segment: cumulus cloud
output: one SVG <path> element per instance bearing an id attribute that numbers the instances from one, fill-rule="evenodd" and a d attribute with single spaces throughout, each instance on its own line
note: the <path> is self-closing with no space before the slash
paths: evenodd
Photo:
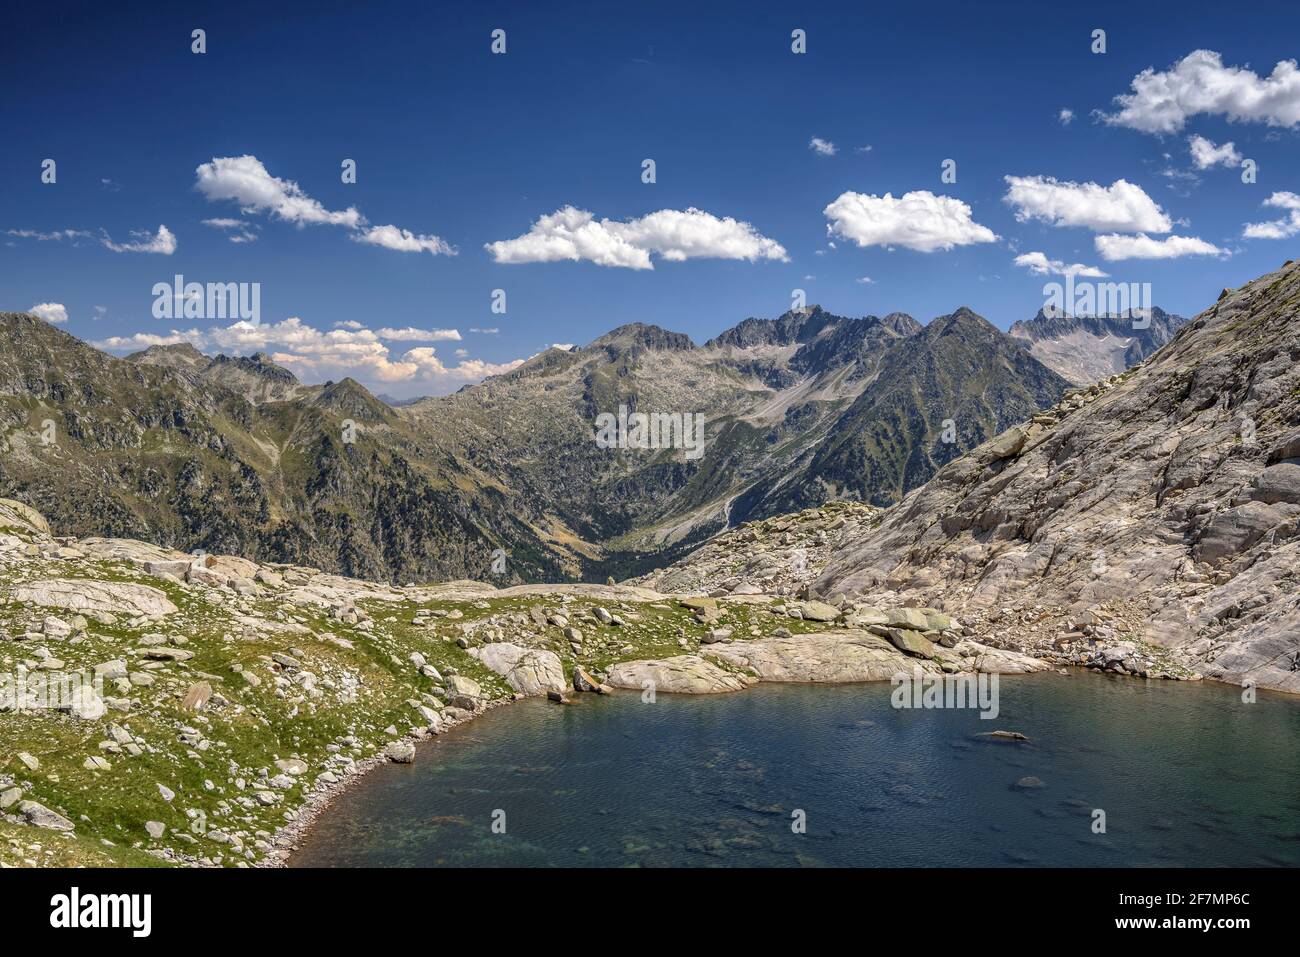
<path id="1" fill-rule="evenodd" d="M 1243 238 L 1260 239 L 1281 239 L 1300 234 L 1300 195 L 1287 191 L 1280 191 L 1272 194 L 1262 205 L 1286 210 L 1289 214 L 1284 218 L 1261 223 L 1247 224 L 1243 231 Z"/>
<path id="2" fill-rule="evenodd" d="M 329 211 L 318 201 L 308 196 L 296 182 L 272 176 L 261 161 L 251 154 L 237 157 L 218 157 L 196 168 L 196 188 L 210 201 L 233 201 L 246 213 L 263 212 L 275 218 L 301 226 L 309 224 L 327 224 L 358 228 L 365 220 L 353 206 L 341 211 Z"/>
<path id="3" fill-rule="evenodd" d="M 197 328 L 182 332 L 174 330 L 166 334 L 144 333 L 136 333 L 125 336 L 114 336 L 92 342 L 96 348 L 113 351 L 120 351 L 142 349 L 157 345 L 161 346 L 174 345 L 189 342 L 199 348 L 204 342 L 204 336 Z"/>
<path id="4" fill-rule="evenodd" d="M 758 233 L 750 224 L 729 217 L 721 218 L 693 207 L 685 210 L 664 209 L 629 221 L 596 220 L 591 212 L 568 206 L 537 219 L 528 232 L 516 238 L 485 244 L 496 262 L 508 264 L 586 260 L 603 266 L 653 270 L 652 254 L 673 262 L 696 258 L 715 258 L 754 261 L 760 259 L 789 260 L 782 245 Z"/>
<path id="5" fill-rule="evenodd" d="M 458 386 L 516 368 L 524 359 L 498 364 L 470 358 L 453 365 L 444 365 L 433 346 L 419 346 L 395 355 L 383 341 L 447 339 L 460 340 L 456 330 L 370 329 L 349 320 L 329 330 L 318 329 L 293 316 L 281 322 L 259 324 L 243 321 L 207 329 L 171 330 L 167 334 L 147 333 L 111 337 L 94 343 L 98 348 L 114 351 L 135 350 L 154 345 L 170 345 L 187 342 L 200 349 L 235 354 L 268 353 L 276 361 L 301 374 L 324 378 L 348 376 L 379 383 L 428 383 L 435 386 Z"/>
<path id="6" fill-rule="evenodd" d="M 828 156 L 834 156 L 839 150 L 833 142 L 815 136 L 810 139 L 808 144 L 808 148 L 819 155 Z"/>
<path id="7" fill-rule="evenodd" d="M 114 252 L 151 253 L 165 255 L 173 255 L 177 247 L 176 236 L 164 225 L 160 225 L 156 234 L 152 234 L 147 231 L 137 231 L 130 234 L 136 239 L 125 243 L 114 243 L 106 233 L 103 237 L 103 245 Z"/>
<path id="8" fill-rule="evenodd" d="M 1044 253 L 1035 251 L 1018 255 L 1014 261 L 1016 265 L 1027 268 L 1033 273 L 1039 275 L 1054 274 L 1064 276 L 1079 276 L 1091 278 L 1104 278 L 1109 275 L 1097 267 L 1080 264 L 1067 264 L 1060 260 L 1049 259 Z"/>
<path id="9" fill-rule="evenodd" d="M 273 176 L 256 156 L 245 155 L 237 157 L 217 157 L 197 167 L 195 187 L 211 202 L 229 201 L 237 203 L 243 215 L 262 213 L 301 228 L 307 225 L 335 225 L 352 230 L 351 238 L 355 241 L 396 251 L 454 255 L 456 250 L 438 236 L 420 234 L 392 225 L 372 226 L 356 207 L 333 211 L 305 193 L 296 182 Z M 209 225 L 239 221 L 215 219 L 204 221 Z M 246 242 L 256 237 L 250 235 L 248 239 L 232 238 L 232 242 Z"/>
<path id="10" fill-rule="evenodd" d="M 1213 142 L 1199 135 L 1193 135 L 1188 139 L 1191 156 L 1196 167 L 1203 170 L 1219 164 L 1231 167 L 1240 166 L 1243 158 L 1236 149 L 1233 142 L 1227 142 L 1220 146 L 1216 146 Z"/>
<path id="11" fill-rule="evenodd" d="M 351 238 L 355 241 L 403 252 L 416 252 L 427 251 L 433 255 L 455 255 L 455 250 L 441 238 L 435 235 L 415 234 L 408 230 L 391 225 L 380 225 L 371 227 L 362 232 L 353 233 Z"/>
<path id="12" fill-rule="evenodd" d="M 854 241 L 859 246 L 899 246 L 922 252 L 947 251 L 954 247 L 995 241 L 998 237 L 990 230 L 972 219 L 970 206 L 957 199 L 924 191 L 909 192 L 896 199 L 888 192 L 883 197 L 847 191 L 830 203 L 823 211 L 829 220 L 827 233 Z"/>
<path id="13" fill-rule="evenodd" d="M 1068 108 L 1062 108 L 1058 114 L 1058 121 L 1062 126 L 1067 126 L 1072 122 L 1075 117 L 1074 111 Z"/>
<path id="14" fill-rule="evenodd" d="M 1194 51 L 1164 71 L 1147 68 L 1131 81 L 1132 92 L 1115 97 L 1118 111 L 1100 115 L 1104 122 L 1154 134 L 1178 133 L 1189 118 L 1199 115 L 1223 116 L 1231 121 L 1264 123 L 1270 126 L 1293 127 L 1300 125 L 1300 71 L 1295 60 L 1279 61 L 1269 77 L 1261 77 L 1247 68 L 1224 67 L 1220 53 L 1204 49 Z"/>
<path id="15" fill-rule="evenodd" d="M 1107 187 L 1094 183 L 1061 182 L 1052 177 L 1038 176 L 1021 177 L 1004 176 L 1009 189 L 1003 201 L 1014 207 L 1017 221 L 1037 219 L 1059 227 L 1080 226 L 1099 232 L 1168 232 L 1172 227 L 1172 221 L 1141 188 L 1122 179 Z"/>
<path id="16" fill-rule="evenodd" d="M 1097 252 L 1107 261 L 1134 259 L 1156 260 L 1208 255 L 1217 256 L 1228 255 L 1227 251 L 1196 237 L 1170 236 L 1160 239 L 1154 239 L 1144 234 L 1132 235 L 1109 234 L 1096 236 L 1094 242 Z"/>
<path id="17" fill-rule="evenodd" d="M 46 302 L 33 305 L 27 312 L 38 317 L 51 324 L 60 324 L 68 322 L 68 314 L 65 306 L 61 303 Z"/>

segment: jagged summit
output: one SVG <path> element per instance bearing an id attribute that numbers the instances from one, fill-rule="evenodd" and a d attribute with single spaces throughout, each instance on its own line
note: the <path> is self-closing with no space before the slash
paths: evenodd
<path id="1" fill-rule="evenodd" d="M 1015 322 L 1008 331 L 1009 335 L 1024 342 L 1037 358 L 1075 384 L 1088 385 L 1121 371 L 1142 361 L 1170 340 L 1187 320 L 1153 306 L 1146 317 L 1101 316 L 1093 317 L 1047 315 L 1041 308 L 1032 320 Z"/>

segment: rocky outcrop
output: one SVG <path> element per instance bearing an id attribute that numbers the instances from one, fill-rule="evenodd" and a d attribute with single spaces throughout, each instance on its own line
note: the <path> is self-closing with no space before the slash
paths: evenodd
<path id="1" fill-rule="evenodd" d="M 617 663 L 610 668 L 606 680 L 612 687 L 670 693 L 709 694 L 743 690 L 755 680 L 728 671 L 698 655 L 681 655 L 659 660 L 641 660 Z"/>
<path id="2" fill-rule="evenodd" d="M 177 608 L 161 590 L 147 585 L 119 582 L 59 579 L 24 584 L 15 589 L 14 596 L 17 600 L 36 605 L 89 614 L 116 614 L 160 618 L 176 612 Z"/>
<path id="3" fill-rule="evenodd" d="M 914 663 L 878 636 L 856 631 L 806 634 L 788 638 L 768 638 L 709 647 L 705 653 L 754 672 L 763 681 L 846 683 L 851 682 L 886 681 L 898 673 L 908 673 L 915 663 L 927 671 L 939 671 L 939 665 L 929 661 Z"/>
<path id="4" fill-rule="evenodd" d="M 1047 630 L 1043 645 L 1085 646 L 1095 638 L 1083 629 L 1123 627 L 1116 636 L 1142 642 L 1152 660 L 1164 652 L 1164 667 L 1300 693 L 1300 504 L 1296 500 L 1296 435 L 1300 414 L 1300 264 L 1288 263 L 1283 269 L 1241 286 L 1182 328 L 1172 341 L 1135 370 L 1068 394 L 1060 404 L 1022 425 L 1024 442 L 999 438 L 956 460 L 886 514 L 879 525 L 838 550 L 812 588 L 817 592 L 940 605 L 971 621 L 998 611 Z M 1106 614 L 1109 626 L 1081 619 Z"/>
<path id="5" fill-rule="evenodd" d="M 505 642 L 497 642 L 471 649 L 470 653 L 485 665 L 504 678 L 513 689 L 525 695 L 541 695 L 551 692 L 563 693 L 567 688 L 563 665 L 558 655 L 551 651 L 532 649 Z"/>

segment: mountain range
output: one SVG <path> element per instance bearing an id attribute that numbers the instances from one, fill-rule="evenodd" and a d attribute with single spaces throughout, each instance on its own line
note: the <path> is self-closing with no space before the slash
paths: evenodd
<path id="1" fill-rule="evenodd" d="M 209 357 L 187 344 L 156 346 L 122 359 L 106 354 L 31 315 L 0 314 L 0 494 L 25 500 L 48 516 L 59 534 L 126 536 L 173 547 L 309 565 L 357 577 L 401 582 L 471 578 L 508 582 L 623 577 L 667 564 L 728 525 L 842 499 L 892 505 L 963 453 L 1058 400 L 1083 368 L 1115 363 L 1115 335 L 1090 335 L 1040 316 L 1006 334 L 965 307 L 924 325 L 902 313 L 848 319 L 812 306 L 771 319 L 749 318 L 700 346 L 682 334 L 639 322 L 617 328 L 581 348 L 546 350 L 512 371 L 445 396 L 391 406 L 351 379 L 308 386 L 266 355 Z M 596 418 L 619 412 L 693 414 L 704 418 L 705 449 L 697 459 L 677 449 L 603 448 L 593 439 Z M 1162 313 L 1136 350 L 1125 346 L 1126 362 L 1169 336 L 1178 322 Z"/>

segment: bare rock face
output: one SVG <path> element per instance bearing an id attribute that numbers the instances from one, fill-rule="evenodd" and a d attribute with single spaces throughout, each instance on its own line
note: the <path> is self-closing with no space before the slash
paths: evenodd
<path id="1" fill-rule="evenodd" d="M 471 648 L 470 653 L 484 665 L 503 677 L 513 689 L 527 695 L 540 695 L 550 692 L 563 693 L 567 688 L 563 665 L 558 655 L 551 651 L 532 649 L 506 642 L 495 642 L 479 648 Z"/>
<path id="2" fill-rule="evenodd" d="M 707 654 L 752 671 L 765 681 L 844 683 L 889 680 L 897 673 L 909 673 L 914 664 L 926 671 L 939 671 L 934 662 L 909 659 L 881 638 L 864 632 L 840 631 L 799 635 L 786 638 L 768 638 L 709 647 Z"/>
<path id="3" fill-rule="evenodd" d="M 607 683 L 613 687 L 642 690 L 650 687 L 657 692 L 702 694 L 738 691 L 753 683 L 754 679 L 735 675 L 698 655 L 682 655 L 660 660 L 643 660 L 617 663 L 610 668 Z"/>
<path id="4" fill-rule="evenodd" d="M 1133 637 L 1166 650 L 1180 665 L 1221 679 L 1300 693 L 1300 429 L 1300 264 L 1288 263 L 1283 269 L 1246 284 L 1182 327 L 1175 338 L 1138 367 L 1087 388 L 1069 391 L 1061 403 L 1024 425 L 1024 443 L 1001 436 L 952 462 L 883 516 L 881 523 L 839 546 L 813 587 L 819 594 L 871 595 L 887 590 L 907 604 L 935 604 L 959 614 L 965 609 L 1071 614 L 1112 602 L 1140 608 L 1145 619 Z"/>
<path id="5" fill-rule="evenodd" d="M 109 582 L 80 579 L 54 579 L 22 585 L 14 590 L 14 597 L 21 602 L 82 613 L 105 613 L 158 618 L 177 612 L 177 608 L 161 590 L 145 585 L 121 582 Z"/>
<path id="6" fill-rule="evenodd" d="M 22 502 L 10 499 L 0 499 L 0 531 L 28 535 L 47 536 L 51 534 L 51 530 L 45 518 L 36 510 Z"/>

